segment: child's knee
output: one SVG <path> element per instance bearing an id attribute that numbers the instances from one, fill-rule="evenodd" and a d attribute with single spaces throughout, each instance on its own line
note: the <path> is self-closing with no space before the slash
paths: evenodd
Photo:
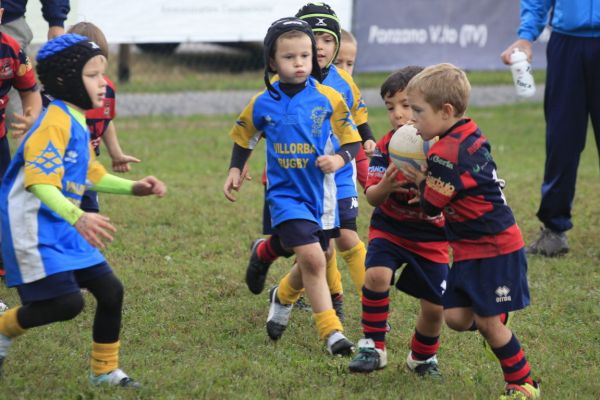
<path id="1" fill-rule="evenodd" d="M 373 268 L 366 269 L 365 279 L 365 283 L 364 284 L 367 289 L 375 291 L 385 291 L 389 289 L 391 278 L 391 272 L 388 268 L 380 267 Z"/>
<path id="2" fill-rule="evenodd" d="M 473 324 L 473 320 L 472 316 L 470 316 L 460 313 L 450 311 L 446 310 L 443 314 L 443 317 L 445 321 L 447 326 L 451 329 L 460 332 L 469 330 Z"/>
<path id="3" fill-rule="evenodd" d="M 83 310 L 85 302 L 83 297 L 80 292 L 77 292 L 72 294 L 67 295 L 55 300 L 56 314 L 57 320 L 66 321 L 75 318 Z"/>

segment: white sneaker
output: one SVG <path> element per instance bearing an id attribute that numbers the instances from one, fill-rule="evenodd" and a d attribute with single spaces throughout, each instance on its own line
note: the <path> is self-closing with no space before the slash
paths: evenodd
<path id="1" fill-rule="evenodd" d="M 274 286 L 269 291 L 269 296 L 270 304 L 266 327 L 268 335 L 272 340 L 276 340 L 280 339 L 288 324 L 293 307 L 293 303 L 288 305 L 280 303 L 277 294 L 278 286 Z"/>
<path id="2" fill-rule="evenodd" d="M 384 368 L 387 364 L 387 351 L 376 348 L 373 340 L 368 338 L 359 339 L 358 346 L 358 353 L 350 363 L 349 368 L 351 372 L 356 372 L 367 373 L 375 370 Z"/>
<path id="3" fill-rule="evenodd" d="M 116 369 L 111 372 L 99 375 L 93 375 L 93 373 L 90 373 L 89 380 L 92 385 L 102 385 L 117 386 L 129 388 L 138 388 L 142 386 L 137 382 L 132 379 L 120 369 Z"/>
<path id="4" fill-rule="evenodd" d="M 352 354 L 354 350 L 354 344 L 349 340 L 339 331 L 334 331 L 327 339 L 327 348 L 328 352 L 332 355 L 341 356 L 347 356 Z"/>
<path id="5" fill-rule="evenodd" d="M 419 376 L 422 377 L 429 377 L 435 379 L 443 379 L 440 370 L 439 372 L 437 356 L 435 355 L 426 360 L 421 361 L 412 359 L 412 352 L 409 351 L 406 362 L 408 368 Z"/>
<path id="6" fill-rule="evenodd" d="M 9 309 L 8 305 L 1 299 L 0 300 L 0 314 L 3 313 Z"/>

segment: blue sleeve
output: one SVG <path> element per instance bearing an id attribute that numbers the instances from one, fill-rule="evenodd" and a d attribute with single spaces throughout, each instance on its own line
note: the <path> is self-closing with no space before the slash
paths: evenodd
<path id="1" fill-rule="evenodd" d="M 549 12 L 554 0 L 521 0 L 520 25 L 518 32 L 518 37 L 532 42 L 536 40 L 539 36 L 548 22 Z"/>
<path id="2" fill-rule="evenodd" d="M 70 4 L 69 0 L 41 0 L 42 6 L 42 13 L 44 18 L 48 23 L 49 26 L 57 26 L 64 27 L 64 23 L 70 10 Z"/>

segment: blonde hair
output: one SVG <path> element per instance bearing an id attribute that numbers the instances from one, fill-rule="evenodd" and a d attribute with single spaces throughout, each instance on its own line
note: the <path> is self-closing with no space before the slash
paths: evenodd
<path id="1" fill-rule="evenodd" d="M 341 41 L 342 43 L 347 42 L 349 42 L 355 46 L 357 46 L 357 41 L 354 35 L 350 32 L 346 30 L 342 29 L 341 32 Z"/>
<path id="2" fill-rule="evenodd" d="M 455 109 L 454 117 L 462 117 L 466 111 L 470 96 L 471 86 L 465 73 L 460 68 L 448 63 L 443 63 L 428 67 L 411 79 L 408 84 L 406 89 L 408 94 L 412 92 L 419 92 L 427 103 L 431 105 L 434 110 L 441 110 L 444 104 L 451 104 Z"/>
<path id="3" fill-rule="evenodd" d="M 98 45 L 103 55 L 108 59 L 109 52 L 108 49 L 108 44 L 105 36 L 101 30 L 97 26 L 90 22 L 79 22 L 69 28 L 68 33 L 72 33 L 81 35 L 85 36 Z"/>

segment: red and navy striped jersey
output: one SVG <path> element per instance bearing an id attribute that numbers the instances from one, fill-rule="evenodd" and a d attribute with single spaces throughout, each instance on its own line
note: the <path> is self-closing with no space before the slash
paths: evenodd
<path id="1" fill-rule="evenodd" d="M 422 191 L 421 204 L 428 213 L 433 213 L 441 209 L 446 219 L 446 231 L 453 251 L 454 261 L 471 259 L 488 258 L 513 252 L 524 246 L 523 239 L 512 212 L 505 199 L 502 189 L 505 182 L 498 178 L 496 166 L 491 154 L 491 146 L 476 124 L 470 118 L 460 121 L 436 142 L 429 151 L 427 160 L 428 172 Z"/>
<path id="2" fill-rule="evenodd" d="M 26 91 L 35 90 L 37 86 L 36 79 L 29 59 L 16 40 L 10 36 L 4 33 L 0 33 L 0 138 L 4 137 L 6 133 L 5 116 L 5 111 L 9 101 L 8 93 L 12 87 L 20 91 Z"/>
<path id="3" fill-rule="evenodd" d="M 391 193 L 384 203 L 374 209 L 370 222 L 369 233 L 369 240 L 376 238 L 383 238 L 393 243 L 436 263 L 448 263 L 449 259 L 448 252 L 449 247 L 444 230 L 444 216 L 440 213 L 432 217 L 425 214 L 419 204 L 409 204 L 408 201 L 415 196 L 402 193 Z M 392 130 L 377 142 L 377 147 L 370 162 L 365 190 L 381 181 L 391 161 L 388 147 L 395 130 Z M 404 176 L 399 172 L 396 178 L 401 181 L 405 180 Z"/>
<path id="4" fill-rule="evenodd" d="M 103 106 L 95 109 L 89 110 L 85 113 L 87 126 L 90 132 L 90 137 L 93 147 L 98 155 L 100 141 L 102 136 L 106 131 L 110 123 L 116 116 L 116 92 L 114 83 L 107 77 L 103 76 L 107 83 L 106 93 Z"/>

